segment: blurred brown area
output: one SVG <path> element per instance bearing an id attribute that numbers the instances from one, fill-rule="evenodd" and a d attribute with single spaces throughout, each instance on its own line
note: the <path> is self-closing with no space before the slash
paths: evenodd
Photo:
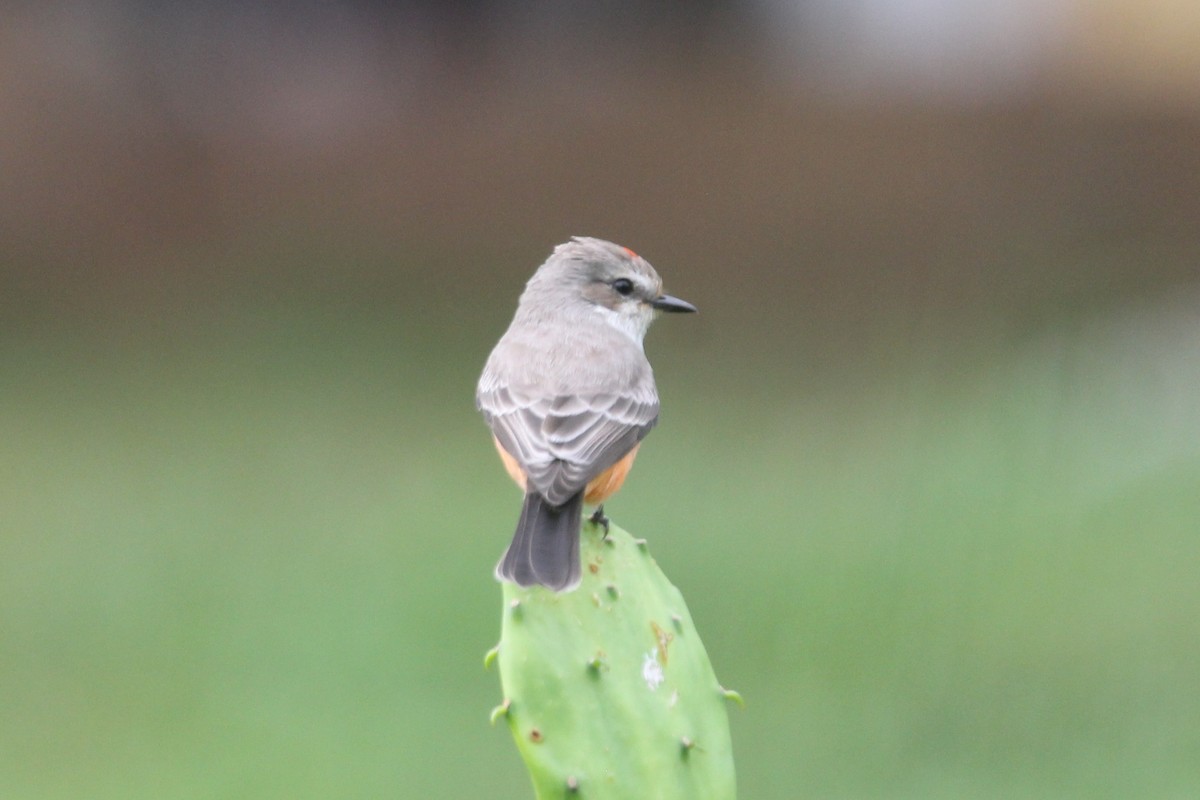
<path id="1" fill-rule="evenodd" d="M 699 13 L 521 12 L 505 4 L 307 6 L 294 15 L 269 6 L 134 4 L 34 7 L 9 14 L 0 39 L 0 128 L 4 177 L 0 193 L 0 274 L 7 320 L 93 318 L 102 325 L 141 309 L 196 309 L 293 293 L 330 293 L 367 308 L 476 307 L 495 291 L 506 297 L 553 244 L 574 233 L 615 238 L 650 256 L 675 288 L 750 324 L 790 327 L 793 315 L 828 322 L 841 337 L 898 308 L 970 319 L 981 314 L 1039 315 L 1049 308 L 1155 291 L 1193 277 L 1200 248 L 1200 102 L 1188 103 L 1197 80 L 1166 24 L 1143 24 L 1163 33 L 1166 71 L 1148 84 L 1144 59 L 1130 58 L 1114 3 L 1092 11 L 1093 25 L 1074 25 L 1019 86 L 949 96 L 893 83 L 844 91 L 821 70 L 831 67 L 815 57 L 783 69 L 763 44 L 762 22 L 743 4 L 708 3 Z M 823 31 L 804 29 L 793 44 L 798 54 Z"/>

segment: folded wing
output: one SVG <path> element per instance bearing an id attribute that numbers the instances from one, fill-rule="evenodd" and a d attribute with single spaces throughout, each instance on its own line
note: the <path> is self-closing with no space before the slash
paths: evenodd
<path id="1" fill-rule="evenodd" d="M 503 384 L 484 376 L 477 396 L 478 406 L 499 442 L 525 469 L 528 487 L 535 490 L 552 505 L 562 505 L 585 487 L 590 480 L 618 461 L 642 439 L 657 422 L 659 405 L 652 378 L 647 377 L 619 390 L 549 396 Z"/>

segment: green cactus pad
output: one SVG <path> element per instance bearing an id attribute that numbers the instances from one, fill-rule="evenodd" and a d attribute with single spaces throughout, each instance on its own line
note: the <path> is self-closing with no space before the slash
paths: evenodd
<path id="1" fill-rule="evenodd" d="M 539 799 L 582 798 L 728 799 L 735 797 L 735 779 L 726 705 L 727 692 L 719 684 L 680 592 L 668 581 L 641 541 L 612 524 L 606 539 L 599 525 L 584 523 L 582 544 L 583 580 L 577 589 L 564 593 L 503 583 L 505 601 L 498 661 L 506 706 L 503 714 L 529 770 Z"/>

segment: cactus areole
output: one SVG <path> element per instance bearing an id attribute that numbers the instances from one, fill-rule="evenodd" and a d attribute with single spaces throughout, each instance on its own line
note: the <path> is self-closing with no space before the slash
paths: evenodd
<path id="1" fill-rule="evenodd" d="M 559 594 L 541 587 L 524 588 L 504 582 L 502 637 L 496 654 L 505 700 L 492 715 L 506 720 L 531 775 L 537 798 L 631 798 L 724 800 L 735 797 L 735 778 L 726 704 L 728 694 L 718 682 L 680 592 L 665 578 L 644 543 L 613 524 L 606 537 L 599 526 L 584 522 L 582 544 L 583 580 L 575 590 Z"/>

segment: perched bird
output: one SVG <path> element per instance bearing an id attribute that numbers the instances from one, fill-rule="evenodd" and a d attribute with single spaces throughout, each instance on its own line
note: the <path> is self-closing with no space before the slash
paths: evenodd
<path id="1" fill-rule="evenodd" d="M 657 421 L 660 406 L 652 370 L 643 350 L 643 338 L 658 312 L 696 312 L 694 305 L 663 293 L 661 279 L 650 264 L 628 248 L 595 238 L 577 237 L 557 247 L 528 282 L 511 324 L 491 353 L 477 387 L 477 405 L 493 434 L 495 444 L 508 473 L 526 493 L 512 543 L 496 567 L 496 577 L 524 586 L 541 585 L 560 592 L 575 588 L 581 577 L 579 545 L 583 504 L 598 506 L 592 520 L 607 525 L 601 504 L 622 486 L 642 440 Z"/>

